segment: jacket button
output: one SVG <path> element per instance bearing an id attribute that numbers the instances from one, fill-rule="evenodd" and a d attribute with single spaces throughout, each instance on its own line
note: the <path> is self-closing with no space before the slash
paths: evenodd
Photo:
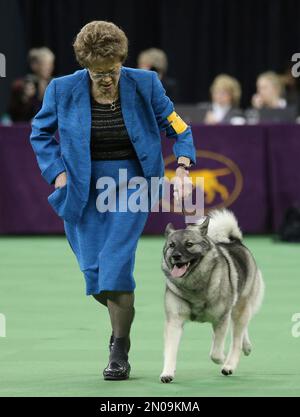
<path id="1" fill-rule="evenodd" d="M 147 159 L 148 158 L 147 154 L 142 154 L 140 159 L 143 161 Z"/>

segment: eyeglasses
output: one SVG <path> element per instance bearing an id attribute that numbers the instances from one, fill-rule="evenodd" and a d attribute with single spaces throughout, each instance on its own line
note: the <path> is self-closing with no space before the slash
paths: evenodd
<path id="1" fill-rule="evenodd" d="M 113 78 L 119 75 L 120 69 L 121 69 L 120 67 L 118 68 L 113 70 L 113 71 L 105 73 L 97 73 L 89 71 L 91 78 L 99 80 L 101 80 L 107 77 Z"/>

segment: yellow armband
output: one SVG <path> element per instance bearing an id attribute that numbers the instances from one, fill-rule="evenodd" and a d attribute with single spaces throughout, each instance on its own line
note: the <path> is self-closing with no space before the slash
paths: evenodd
<path id="1" fill-rule="evenodd" d="M 177 134 L 181 134 L 182 133 L 186 130 L 188 126 L 174 110 L 167 118 L 167 119 L 170 123 L 172 127 Z"/>

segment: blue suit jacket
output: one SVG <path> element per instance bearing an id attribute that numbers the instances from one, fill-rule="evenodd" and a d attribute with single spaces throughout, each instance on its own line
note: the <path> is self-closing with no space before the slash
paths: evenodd
<path id="1" fill-rule="evenodd" d="M 90 80 L 88 72 L 85 68 L 69 75 L 53 79 L 46 89 L 42 107 L 33 120 L 30 141 L 36 156 L 43 177 L 49 184 L 53 184 L 57 175 L 63 171 L 67 171 L 67 183 L 64 187 L 58 188 L 48 197 L 48 201 L 59 216 L 70 223 L 76 223 L 80 218 L 88 200 L 91 174 L 90 139 L 91 125 Z M 162 155 L 160 131 L 166 131 L 167 136 L 175 139 L 173 150 L 176 157 L 185 156 L 191 159 L 195 163 L 195 151 L 191 130 L 189 126 L 183 132 L 177 133 L 167 118 L 174 110 L 173 102 L 167 97 L 156 72 L 122 67 L 120 78 L 120 97 L 123 117 L 130 138 L 136 151 L 146 179 L 150 182 L 150 177 L 164 177 L 164 164 Z M 58 129 L 59 135 L 59 144 L 54 136 Z"/>

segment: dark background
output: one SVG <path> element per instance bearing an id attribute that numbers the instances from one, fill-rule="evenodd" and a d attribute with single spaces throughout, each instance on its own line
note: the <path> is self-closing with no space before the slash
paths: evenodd
<path id="1" fill-rule="evenodd" d="M 4 109 L 11 80 L 27 72 L 26 53 L 30 47 L 47 46 L 56 54 L 56 76 L 72 72 L 78 68 L 73 55 L 72 44 L 73 39 L 82 26 L 92 20 L 110 20 L 122 27 L 130 40 L 130 53 L 126 65 L 135 67 L 138 53 L 143 49 L 154 46 L 165 50 L 169 58 L 169 75 L 177 78 L 180 84 L 183 101 L 188 102 L 203 101 L 209 99 L 209 87 L 214 77 L 221 72 L 225 72 L 238 78 L 242 85 L 243 92 L 242 103 L 243 107 L 247 106 L 255 88 L 255 81 L 258 74 L 268 69 L 282 72 L 289 62 L 293 53 L 300 51 L 300 0 L 186 0 L 182 1 L 168 0 L 0 0 L 0 52 L 5 53 L 7 60 L 7 79 L 0 79 L 0 114 Z"/>

